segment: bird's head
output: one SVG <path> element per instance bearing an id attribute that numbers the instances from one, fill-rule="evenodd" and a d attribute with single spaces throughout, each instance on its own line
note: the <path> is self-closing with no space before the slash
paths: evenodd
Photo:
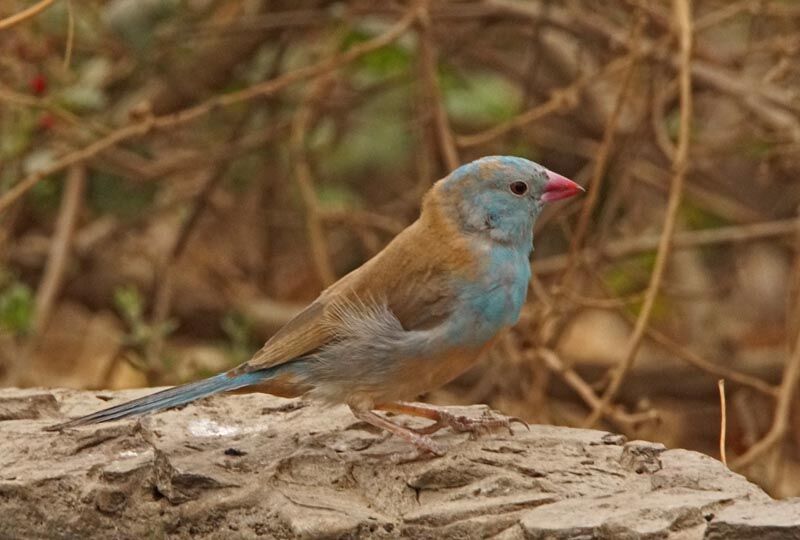
<path id="1" fill-rule="evenodd" d="M 432 190 L 432 195 L 450 218 L 465 232 L 485 234 L 494 240 L 506 243 L 522 242 L 530 244 L 533 224 L 545 203 L 570 197 L 585 190 L 578 184 L 527 159 L 510 156 L 488 156 L 461 166 L 436 184 Z"/>

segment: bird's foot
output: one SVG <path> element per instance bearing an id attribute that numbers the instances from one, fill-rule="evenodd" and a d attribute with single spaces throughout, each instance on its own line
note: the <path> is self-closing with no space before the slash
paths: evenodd
<path id="1" fill-rule="evenodd" d="M 444 408 L 422 403 L 397 402 L 379 405 L 380 409 L 402 414 L 406 414 L 431 419 L 434 423 L 425 427 L 410 430 L 420 435 L 429 435 L 447 427 L 451 428 L 457 432 L 468 432 L 474 435 L 489 433 L 497 429 L 507 429 L 513 436 L 512 424 L 517 423 L 522 425 L 529 429 L 528 424 L 519 418 L 506 416 L 486 410 L 480 418 L 471 418 L 466 416 L 454 414 Z"/>
<path id="2" fill-rule="evenodd" d="M 417 432 L 404 426 L 399 425 L 371 411 L 351 407 L 351 410 L 356 417 L 363 421 L 392 433 L 413 444 L 419 452 L 416 457 L 419 458 L 424 454 L 436 456 L 441 456 L 445 454 L 445 449 L 426 434 Z"/>
<path id="3" fill-rule="evenodd" d="M 517 423 L 522 425 L 529 430 L 528 424 L 519 418 L 506 416 L 487 411 L 479 418 L 471 418 L 466 416 L 453 414 L 445 410 L 440 410 L 438 417 L 434 423 L 423 428 L 416 429 L 415 431 L 424 435 L 434 433 L 448 426 L 456 432 L 465 432 L 476 436 L 489 433 L 499 429 L 504 429 L 508 430 L 509 434 L 513 436 L 512 424 Z"/>
<path id="4" fill-rule="evenodd" d="M 409 430 L 417 436 L 410 440 L 421 454 L 417 457 L 423 457 L 424 455 L 443 456 L 446 451 L 444 447 L 425 434 L 418 433 L 414 430 Z"/>

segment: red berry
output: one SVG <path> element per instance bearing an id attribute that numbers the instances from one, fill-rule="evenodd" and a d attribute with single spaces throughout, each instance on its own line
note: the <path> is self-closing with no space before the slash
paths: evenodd
<path id="1" fill-rule="evenodd" d="M 44 94 L 47 90 L 47 80 L 45 76 L 41 74 L 38 74 L 30 81 L 29 86 L 32 93 L 38 96 Z"/>
<path id="2" fill-rule="evenodd" d="M 55 125 L 55 118 L 51 113 L 45 112 L 39 116 L 37 125 L 40 131 L 48 131 L 52 129 Z"/>

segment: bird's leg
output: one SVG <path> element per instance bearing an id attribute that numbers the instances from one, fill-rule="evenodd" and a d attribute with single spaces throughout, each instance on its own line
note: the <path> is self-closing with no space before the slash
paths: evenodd
<path id="1" fill-rule="evenodd" d="M 394 434 L 411 443 L 417 448 L 422 451 L 439 456 L 444 455 L 445 451 L 427 435 L 394 423 L 370 410 L 366 410 L 350 406 L 352 413 L 360 420 Z"/>
<path id="2" fill-rule="evenodd" d="M 421 435 L 427 435 L 449 426 L 456 432 L 485 433 L 500 428 L 505 428 L 513 435 L 511 424 L 518 423 L 528 428 L 527 423 L 516 417 L 509 417 L 487 412 L 480 418 L 471 418 L 460 415 L 455 415 L 443 408 L 427 404 L 397 401 L 378 405 L 376 408 L 384 411 L 421 417 L 433 420 L 434 423 L 423 428 L 411 430 Z"/>

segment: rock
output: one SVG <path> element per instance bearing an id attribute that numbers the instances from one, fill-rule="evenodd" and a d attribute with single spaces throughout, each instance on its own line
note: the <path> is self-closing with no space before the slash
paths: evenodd
<path id="1" fill-rule="evenodd" d="M 752 504 L 742 504 L 738 503 L 722 510 L 709 525 L 705 535 L 706 540 L 748 540 L 756 538 L 760 540 L 767 540 L 800 539 L 800 499 L 796 498 L 782 501 L 769 501 Z"/>
<path id="2" fill-rule="evenodd" d="M 800 538 L 800 500 L 774 501 L 759 489 L 709 456 L 641 441 L 625 442 L 624 438 L 600 431 L 539 426 L 474 439 L 445 430 L 434 437 L 450 449 L 443 458 L 411 459 L 409 445 L 357 421 L 344 406 L 325 409 L 306 402 L 256 394 L 220 396 L 147 417 L 51 433 L 40 429 L 61 418 L 81 414 L 152 391 L 92 392 L 0 389 L 0 538 L 354 538 L 639 539 Z M 479 417 L 483 407 L 453 407 L 453 413 Z M 401 419 L 420 426 L 418 419 Z"/>

